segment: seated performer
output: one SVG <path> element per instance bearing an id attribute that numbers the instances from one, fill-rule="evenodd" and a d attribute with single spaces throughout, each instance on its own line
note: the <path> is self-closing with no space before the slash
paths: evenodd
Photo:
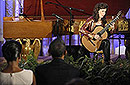
<path id="1" fill-rule="evenodd" d="M 105 27 L 106 22 L 107 23 L 106 19 L 106 15 L 108 10 L 108 5 L 105 3 L 99 3 L 97 4 L 96 4 L 94 9 L 93 11 L 93 15 L 87 19 L 87 20 L 82 26 L 79 31 L 82 35 L 83 33 L 83 37 L 81 38 L 81 42 L 83 46 L 82 47 L 79 51 L 79 52 L 82 56 L 84 55 L 88 55 L 86 56 L 90 57 L 90 53 L 92 48 L 92 51 L 93 49 L 94 48 L 88 45 L 83 43 L 87 43 L 88 42 L 83 39 L 87 38 L 88 38 L 89 41 L 90 39 L 90 44 L 94 45 L 95 47 L 95 44 L 91 41 L 92 39 L 95 43 L 96 40 L 99 40 L 100 41 L 102 37 L 102 35 L 97 33 L 97 34 L 92 33 L 95 31 L 95 28 L 97 32 L 98 28 L 96 27 Z M 105 57 L 104 60 L 108 65 L 110 61 L 110 43 L 108 39 L 106 38 L 107 39 L 103 39 L 101 42 L 101 44 L 99 43 L 100 44 L 99 47 L 95 48 L 97 49 L 93 51 L 92 52 L 96 52 L 97 50 L 101 50 L 102 48 Z M 91 49 L 89 49 L 85 46 L 85 45 L 89 46 L 91 48 Z M 114 24 L 113 23 L 111 27 L 114 28 Z M 109 34 L 108 30 L 107 31 Z M 106 33 L 105 36 L 107 35 Z M 100 32 L 99 30 L 98 32 Z"/>

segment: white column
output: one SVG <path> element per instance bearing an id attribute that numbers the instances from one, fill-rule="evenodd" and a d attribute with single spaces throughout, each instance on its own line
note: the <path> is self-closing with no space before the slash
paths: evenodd
<path id="1" fill-rule="evenodd" d="M 4 12 L 3 8 L 4 10 L 3 4 L 4 0 L 0 0 L 0 57 L 2 57 L 2 50 L 1 52 L 3 38 L 3 12 L 4 14 L 3 10 Z"/>
<path id="2" fill-rule="evenodd" d="M 3 0 L 6 1 L 5 6 L 6 4 L 6 9 L 5 7 L 6 13 L 6 17 L 13 17 L 14 13 L 12 12 L 14 12 L 13 8 L 15 4 L 14 5 L 14 0 Z"/>

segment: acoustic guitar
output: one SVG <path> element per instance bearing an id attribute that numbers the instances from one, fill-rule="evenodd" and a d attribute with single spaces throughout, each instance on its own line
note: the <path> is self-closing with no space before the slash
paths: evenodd
<path id="1" fill-rule="evenodd" d="M 87 49 L 91 52 L 96 52 L 99 48 L 101 44 L 101 41 L 107 38 L 108 34 L 106 31 L 112 24 L 118 20 L 120 15 L 121 15 L 122 12 L 120 10 L 117 15 L 110 23 L 106 25 L 107 26 L 103 28 L 102 26 L 97 26 L 92 33 L 92 34 L 96 35 L 97 33 L 100 37 L 100 39 L 95 39 L 97 40 L 93 39 L 92 39 L 85 35 L 82 36 L 81 41 L 85 48 Z"/>

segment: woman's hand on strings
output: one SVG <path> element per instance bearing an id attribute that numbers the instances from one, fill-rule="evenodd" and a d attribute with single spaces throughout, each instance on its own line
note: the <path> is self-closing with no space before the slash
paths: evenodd
<path id="1" fill-rule="evenodd" d="M 100 36 L 96 34 L 94 37 L 94 38 L 99 40 L 100 38 Z"/>

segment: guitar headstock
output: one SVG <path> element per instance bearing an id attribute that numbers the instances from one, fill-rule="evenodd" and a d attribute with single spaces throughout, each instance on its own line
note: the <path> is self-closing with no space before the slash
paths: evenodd
<path id="1" fill-rule="evenodd" d="M 122 11 L 122 10 L 120 10 L 117 14 L 116 18 L 117 16 L 118 20 L 120 15 L 121 17 Z"/>

